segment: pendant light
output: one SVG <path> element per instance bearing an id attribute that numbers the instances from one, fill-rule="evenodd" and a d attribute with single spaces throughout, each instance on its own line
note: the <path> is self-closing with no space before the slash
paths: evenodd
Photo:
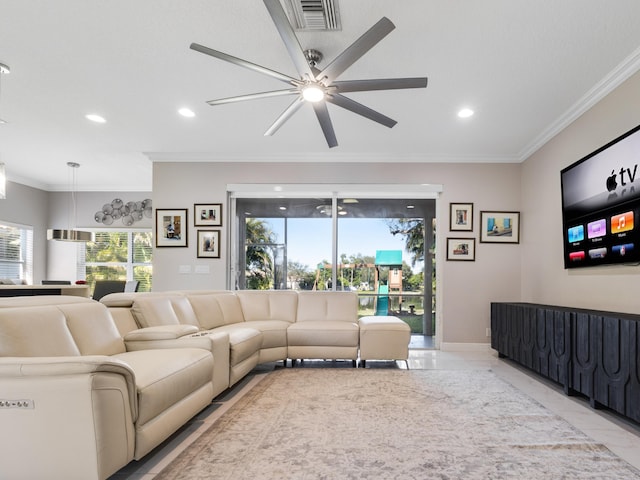
<path id="1" fill-rule="evenodd" d="M 77 189 L 77 183 L 76 174 L 77 170 L 80 166 L 80 164 L 73 162 L 68 162 L 67 165 L 71 170 L 72 181 L 71 190 L 71 206 L 69 214 L 70 221 L 69 222 L 68 229 L 64 230 L 58 229 L 49 229 L 47 232 L 47 239 L 50 240 L 80 242 L 90 242 L 94 241 L 94 236 L 92 232 L 83 231 L 76 229 L 77 217 L 77 201 L 76 197 Z"/>

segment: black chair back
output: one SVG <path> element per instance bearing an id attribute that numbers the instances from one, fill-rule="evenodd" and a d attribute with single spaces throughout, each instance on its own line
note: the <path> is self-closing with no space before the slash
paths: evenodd
<path id="1" fill-rule="evenodd" d="M 126 281 L 114 280 L 96 280 L 92 298 L 95 300 L 100 300 L 104 296 L 111 293 L 124 292 Z"/>

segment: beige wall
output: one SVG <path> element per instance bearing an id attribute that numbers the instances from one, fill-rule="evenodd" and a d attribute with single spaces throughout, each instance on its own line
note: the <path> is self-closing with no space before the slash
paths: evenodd
<path id="1" fill-rule="evenodd" d="M 229 220 L 225 215 L 222 236 L 223 242 L 221 259 L 196 259 L 196 230 L 193 226 L 193 203 L 224 203 L 226 208 L 226 184 L 245 183 L 323 183 L 348 184 L 369 183 L 406 184 L 427 183 L 442 184 L 444 189 L 437 203 L 438 237 L 437 269 L 438 279 L 439 320 L 443 343 L 489 343 L 485 332 L 489 325 L 489 302 L 497 300 L 518 300 L 520 292 L 520 245 L 476 244 L 476 262 L 445 262 L 445 243 L 447 236 L 478 237 L 480 210 L 520 210 L 520 164 L 461 164 L 411 163 L 406 164 L 328 163 L 205 163 L 154 163 L 154 208 L 189 208 L 189 248 L 156 248 L 154 252 L 154 290 L 226 288 L 227 244 Z M 474 202 L 474 231 L 463 235 L 449 231 L 449 202 Z M 209 267 L 209 273 L 195 273 L 197 266 Z M 180 273 L 180 267 L 188 267 L 192 273 Z"/>
<path id="2" fill-rule="evenodd" d="M 560 170 L 592 152 L 640 123 L 640 72 L 625 82 L 613 92 L 574 122 L 523 163 L 522 176 L 523 243 L 522 248 L 522 301 L 625 312 L 637 313 L 640 308 L 637 291 L 640 286 L 639 266 L 601 267 L 567 271 L 563 267 L 563 251 L 560 185 Z M 640 162 L 640 153 L 634 162 Z"/>

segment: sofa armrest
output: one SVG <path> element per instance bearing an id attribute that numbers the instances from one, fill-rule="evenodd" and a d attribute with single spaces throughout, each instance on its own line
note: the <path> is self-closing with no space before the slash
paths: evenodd
<path id="1" fill-rule="evenodd" d="M 134 373 L 125 362 L 105 356 L 59 357 L 0 357 L 0 398 L 15 402 L 18 407 L 0 409 L 0 422 L 4 431 L 11 432 L 11 442 L 0 450 L 0 469 L 3 478 L 64 478 L 105 479 L 134 459 L 135 441 L 135 420 L 137 416 L 137 397 Z"/>
<path id="2" fill-rule="evenodd" d="M 124 337 L 125 342 L 151 341 L 158 340 L 167 340 L 176 339 L 186 335 L 192 335 L 198 333 L 199 331 L 197 327 L 193 325 L 163 325 L 165 326 L 146 327 L 129 332 Z"/>
<path id="3" fill-rule="evenodd" d="M 137 404 L 135 374 L 127 364 L 117 359 L 113 359 L 108 356 L 95 355 L 93 356 L 49 357 L 0 357 L 0 378 L 17 377 L 45 377 L 79 375 L 98 373 L 114 373 L 122 376 L 126 382 L 129 393 L 129 402 L 134 422 L 137 417 Z"/>

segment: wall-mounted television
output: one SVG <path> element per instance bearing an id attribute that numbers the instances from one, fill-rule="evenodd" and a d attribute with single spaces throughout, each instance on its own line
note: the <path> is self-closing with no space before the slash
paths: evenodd
<path id="1" fill-rule="evenodd" d="M 564 256 L 564 268 L 575 268 L 617 264 L 640 264 L 640 162 L 640 125 L 639 125 L 561 171 Z"/>

